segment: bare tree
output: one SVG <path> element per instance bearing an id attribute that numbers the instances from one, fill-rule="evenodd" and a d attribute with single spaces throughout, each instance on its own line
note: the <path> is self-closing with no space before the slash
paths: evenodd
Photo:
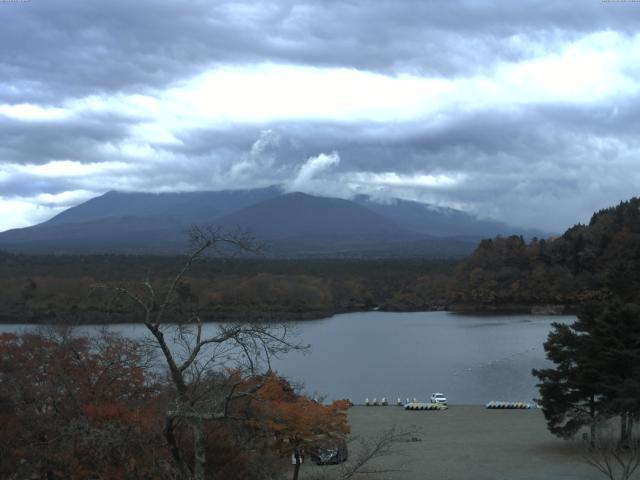
<path id="1" fill-rule="evenodd" d="M 583 460 L 589 465 L 593 467 L 603 474 L 606 479 L 613 480 L 628 480 L 640 466 L 640 439 L 636 436 L 627 438 L 623 444 L 611 431 L 605 430 L 600 432 L 595 442 L 585 440 L 581 446 Z"/>
<path id="2" fill-rule="evenodd" d="M 415 427 L 400 429 L 396 425 L 382 431 L 373 438 L 354 437 L 349 440 L 350 450 L 355 451 L 347 463 L 343 464 L 337 472 L 333 471 L 329 474 L 316 474 L 312 480 L 325 480 L 329 478 L 333 480 L 346 480 L 372 478 L 382 475 L 401 472 L 402 468 L 389 464 L 385 466 L 379 465 L 379 460 L 384 459 L 388 462 L 388 456 L 401 454 L 400 446 L 405 443 L 421 441 L 419 428 Z"/>
<path id="3" fill-rule="evenodd" d="M 205 325 L 198 311 L 183 311 L 180 290 L 187 273 L 195 263 L 211 253 L 228 257 L 238 254 L 259 252 L 259 245 L 244 233 L 230 234 L 216 228 L 194 228 L 190 231 L 192 248 L 183 265 L 165 288 L 157 288 L 148 277 L 138 288 L 98 285 L 130 300 L 141 316 L 145 326 L 152 336 L 152 341 L 159 349 L 176 394 L 175 404 L 166 411 L 164 436 L 180 476 L 185 479 L 204 480 L 206 463 L 205 422 L 233 419 L 229 406 L 236 400 L 253 395 L 261 386 L 261 382 L 243 382 L 247 377 L 256 375 L 260 369 L 270 370 L 270 359 L 292 349 L 302 348 L 290 342 L 290 332 L 286 325 L 265 325 L 254 323 L 238 323 Z M 185 459 L 178 442 L 177 431 L 181 425 L 187 425 L 192 432 L 194 455 L 192 463 Z M 222 369 L 233 370 L 235 375 L 219 374 Z"/>

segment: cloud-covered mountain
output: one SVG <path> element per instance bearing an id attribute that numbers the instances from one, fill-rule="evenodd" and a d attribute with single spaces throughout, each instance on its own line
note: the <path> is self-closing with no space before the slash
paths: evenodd
<path id="1" fill-rule="evenodd" d="M 480 219 L 465 212 L 449 208 L 441 207 L 410 201 L 395 199 L 382 202 L 375 201 L 367 196 L 358 196 L 355 202 L 381 215 L 393 218 L 396 223 L 407 229 L 416 233 L 442 237 L 492 237 L 498 234 L 521 234 L 527 237 L 537 236 L 543 237 L 547 234 L 541 230 L 518 228 L 497 221 Z"/>
<path id="2" fill-rule="evenodd" d="M 187 230 L 192 225 L 218 225 L 229 231 L 240 229 L 249 232 L 268 245 L 267 256 L 457 256 L 470 252 L 479 238 L 520 232 L 514 228 L 497 222 L 483 221 L 462 212 L 399 200 L 382 204 L 363 196 L 350 200 L 313 196 L 301 193 L 282 193 L 276 186 L 262 189 L 233 191 L 166 193 L 156 194 L 111 192 L 69 209 L 39 225 L 0 233 L 0 248 L 14 251 L 58 253 L 91 252 L 168 253 L 185 251 L 187 247 Z"/>
<path id="3" fill-rule="evenodd" d="M 313 196 L 297 192 L 282 195 L 248 207 L 218 219 L 217 223 L 229 228 L 238 226 L 252 230 L 257 237 L 273 240 L 295 237 L 320 236 L 331 234 L 337 234 L 345 236 L 388 235 L 396 233 L 405 234 L 410 233 L 400 228 L 391 218 L 376 213 L 367 208 L 349 200 Z"/>
<path id="4" fill-rule="evenodd" d="M 0 230 L 32 225 L 81 202 L 112 189 L 143 192 L 198 191 L 265 187 L 274 184 L 289 184 L 291 191 L 346 198 L 363 193 L 388 200 L 398 198 L 449 207 L 518 224 L 559 231 L 576 220 L 585 222 L 596 208 L 636 195 L 640 172 L 638 130 L 640 123 L 640 36 L 638 32 L 638 2 L 624 1 L 498 1 L 353 0 L 241 2 L 231 0 L 174 2 L 155 0 L 89 2 L 85 0 L 1 1 L 0 67 Z"/>
<path id="5" fill-rule="evenodd" d="M 55 216 L 41 225 L 54 226 L 117 217 L 146 217 L 170 219 L 175 222 L 186 225 L 195 224 L 206 224 L 223 215 L 277 196 L 281 195 L 281 190 L 275 187 L 261 189 L 220 191 L 216 192 L 185 192 L 156 194 L 112 191 L 71 208 Z"/>

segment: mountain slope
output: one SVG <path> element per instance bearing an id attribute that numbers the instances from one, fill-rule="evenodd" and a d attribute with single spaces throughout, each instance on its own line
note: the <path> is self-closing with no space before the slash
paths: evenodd
<path id="1" fill-rule="evenodd" d="M 59 224 L 42 224 L 32 227 L 10 230 L 0 234 L 0 248 L 20 252 L 43 253 L 95 253 L 99 252 L 140 253 L 150 252 L 155 253 L 167 253 L 176 252 L 178 248 L 185 248 L 187 226 L 170 218 L 125 216 L 127 217 L 110 217 L 82 222 L 74 222 Z"/>
<path id="2" fill-rule="evenodd" d="M 479 238 L 492 237 L 498 235 L 521 234 L 527 237 L 540 236 L 548 236 L 543 232 L 531 229 L 517 228 L 498 221 L 486 220 L 479 219 L 467 213 L 449 208 L 443 208 L 417 202 L 395 199 L 385 203 L 373 201 L 370 197 L 362 195 L 354 199 L 357 203 L 381 215 L 393 218 L 396 223 L 404 228 L 417 233 L 440 237 L 466 237 Z"/>
<path id="3" fill-rule="evenodd" d="M 67 210 L 39 225 L 0 233 L 0 248 L 14 251 L 48 253 L 124 252 L 129 253 L 180 253 L 187 249 L 187 229 L 192 225 L 218 225 L 231 230 L 238 228 L 251 231 L 256 238 L 267 242 L 270 246 L 269 254 L 276 256 L 452 256 L 470 254 L 479 238 L 518 231 L 497 222 L 486 222 L 454 210 L 438 209 L 414 202 L 398 201 L 383 205 L 364 197 L 348 200 L 313 196 L 300 193 L 282 194 L 276 186 L 264 189 L 212 192 L 163 193 L 159 194 L 110 192 Z"/>
<path id="4" fill-rule="evenodd" d="M 456 273 L 455 290 L 452 294 L 452 300 L 461 304 L 484 305 L 492 307 L 514 305 L 558 305 L 570 308 L 592 301 L 599 302 L 614 296 L 629 302 L 640 302 L 640 198 L 633 198 L 616 206 L 596 212 L 588 225 L 576 225 L 567 230 L 562 236 L 547 240 L 533 240 L 528 243 L 516 236 L 483 240 L 472 255 L 460 265 Z"/>
<path id="5" fill-rule="evenodd" d="M 276 196 L 282 194 L 276 186 L 262 189 L 221 191 L 215 192 L 140 193 L 112 191 L 64 211 L 41 225 L 58 225 L 72 223 L 78 223 L 113 217 L 149 217 L 172 218 L 177 222 L 188 225 L 210 223 L 217 217 Z"/>
<path id="6" fill-rule="evenodd" d="M 218 219 L 217 223 L 229 228 L 239 227 L 251 229 L 258 237 L 269 239 L 278 239 L 294 237 L 341 235 L 347 237 L 352 236 L 381 235 L 397 233 L 409 234 L 391 220 L 351 201 L 333 198 L 317 197 L 301 193 L 289 193 L 245 208 Z"/>
<path id="7" fill-rule="evenodd" d="M 471 252 L 473 243 L 454 241 L 444 247 L 440 240 L 426 235 L 421 235 L 399 226 L 391 219 L 370 210 L 352 201 L 333 198 L 317 197 L 301 193 L 290 193 L 251 206 L 218 219 L 217 223 L 230 230 L 239 228 L 251 231 L 256 237 L 267 242 L 269 253 L 277 255 L 312 256 L 344 256 L 349 257 L 372 256 L 422 256 L 426 255 L 442 256 L 461 255 Z"/>

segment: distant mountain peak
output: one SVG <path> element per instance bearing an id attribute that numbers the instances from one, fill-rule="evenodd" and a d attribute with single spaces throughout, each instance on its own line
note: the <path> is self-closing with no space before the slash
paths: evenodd
<path id="1" fill-rule="evenodd" d="M 12 250 L 67 253 L 97 251 L 156 252 L 185 251 L 186 231 L 193 224 L 207 225 L 216 224 L 229 229 L 242 228 L 252 231 L 257 238 L 271 242 L 273 255 L 373 255 L 415 255 L 424 256 L 424 252 L 445 252 L 455 254 L 470 252 L 479 238 L 523 232 L 498 222 L 480 220 L 466 213 L 406 200 L 394 199 L 381 203 L 368 196 L 359 195 L 352 200 L 319 196 L 297 191 L 284 193 L 280 187 L 273 186 L 260 189 L 161 193 L 124 192 L 113 190 L 62 212 L 46 222 L 32 227 L 0 233 L 0 248 Z"/>

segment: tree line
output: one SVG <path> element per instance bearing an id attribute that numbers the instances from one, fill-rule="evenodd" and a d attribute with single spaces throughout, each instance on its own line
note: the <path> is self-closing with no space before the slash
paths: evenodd
<path id="1" fill-rule="evenodd" d="M 491 307 L 526 306 L 549 304 L 562 305 L 567 311 L 577 311 L 581 305 L 606 299 L 613 290 L 625 299 L 637 299 L 640 292 L 640 199 L 633 198 L 616 206 L 595 212 L 587 225 L 575 225 L 559 237 L 547 239 L 533 239 L 529 242 L 518 236 L 483 240 L 473 254 L 457 268 L 449 293 L 452 304 Z"/>
<path id="2" fill-rule="evenodd" d="M 271 321 L 294 319 L 320 318 L 336 313 L 371 309 L 375 307 L 385 310 L 427 310 L 445 304 L 447 283 L 456 263 L 445 260 L 296 260 L 207 258 L 195 265 L 182 279 L 179 288 L 181 295 L 208 320 Z M 96 283 L 134 286 L 140 278 L 150 275 L 160 284 L 167 285 L 172 280 L 171 273 L 180 266 L 183 257 L 109 255 L 63 256 L 44 255 L 40 256 L 0 253 L 0 321 L 7 323 L 104 323 L 133 321 L 130 310 L 121 301 L 93 288 Z"/>

